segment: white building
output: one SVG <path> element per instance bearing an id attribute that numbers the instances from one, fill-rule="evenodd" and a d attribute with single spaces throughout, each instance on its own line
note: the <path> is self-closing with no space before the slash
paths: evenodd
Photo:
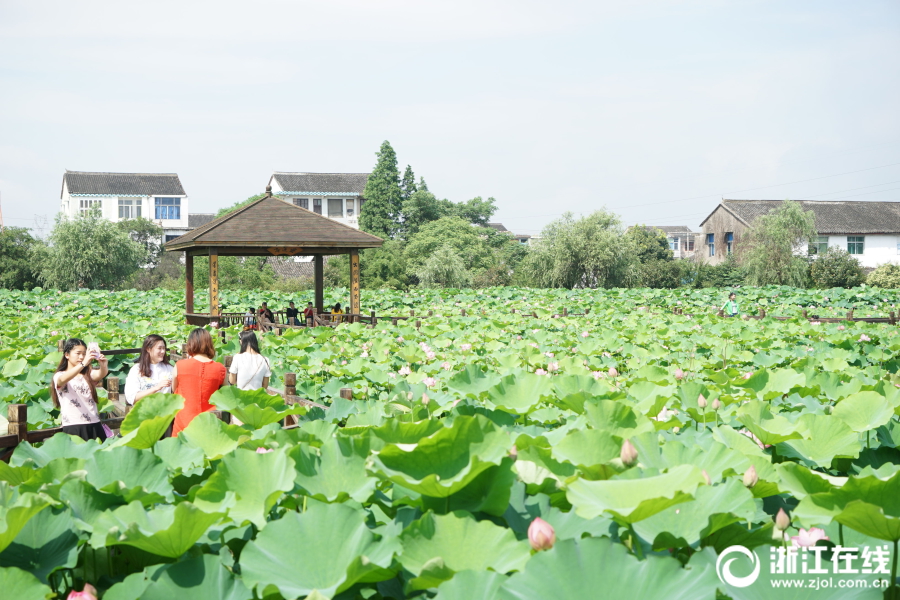
<path id="1" fill-rule="evenodd" d="M 673 252 L 673 258 L 690 258 L 694 255 L 696 239 L 697 234 L 686 226 L 659 226 L 635 225 L 651 231 L 658 230 L 666 237 L 669 247 Z"/>
<path id="2" fill-rule="evenodd" d="M 900 202 L 834 201 L 820 201 L 798 200 L 802 208 L 813 212 L 815 217 L 815 227 L 819 237 L 811 243 L 808 250 L 814 256 L 829 247 L 839 248 L 856 257 L 864 268 L 872 268 L 888 263 L 900 263 Z M 740 249 L 743 236 L 757 218 L 777 208 L 784 201 L 776 200 L 732 200 L 724 199 L 703 222 L 702 255 L 707 262 L 714 264 L 724 261 L 727 255 Z"/>
<path id="3" fill-rule="evenodd" d="M 190 230 L 188 207 L 188 198 L 177 174 L 81 172 L 67 170 L 63 176 L 60 211 L 71 219 L 98 207 L 101 215 L 114 223 L 121 220 L 143 217 L 163 227 L 163 241 L 167 242 L 180 236 Z"/>
<path id="4" fill-rule="evenodd" d="M 358 218 L 360 210 L 365 201 L 363 195 L 369 173 L 303 173 L 275 172 L 270 178 L 268 185 L 272 187 L 272 193 L 283 200 L 355 228 L 359 228 Z"/>

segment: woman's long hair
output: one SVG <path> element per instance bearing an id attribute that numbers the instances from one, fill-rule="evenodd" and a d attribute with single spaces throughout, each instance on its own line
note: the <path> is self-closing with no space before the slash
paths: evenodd
<path id="1" fill-rule="evenodd" d="M 246 353 L 248 348 L 257 353 L 258 354 L 260 353 L 259 348 L 258 339 L 254 332 L 250 331 L 240 333 L 240 353 Z"/>
<path id="2" fill-rule="evenodd" d="M 216 353 L 212 338 L 210 334 L 206 329 L 197 327 L 188 336 L 186 347 L 186 351 L 190 356 L 203 355 L 210 359 L 214 359 Z"/>
<path id="3" fill-rule="evenodd" d="M 145 339 L 142 345 L 140 356 L 138 360 L 139 372 L 142 377 L 152 377 L 151 366 L 152 362 L 149 354 L 150 350 L 159 342 L 162 342 L 166 350 L 161 364 L 170 365 L 169 360 L 166 341 L 161 336 L 154 334 L 150 334 Z"/>
<path id="4" fill-rule="evenodd" d="M 87 345 L 83 340 L 75 338 L 70 338 L 64 343 L 63 352 L 63 356 L 55 372 L 65 371 L 68 370 L 68 358 L 65 356 L 77 347 L 82 346 L 87 352 Z M 84 378 L 87 382 L 91 392 L 92 397 L 97 404 L 98 402 L 98 397 L 95 384 L 90 374 L 91 366 L 89 364 L 80 371 Z M 55 384 L 51 379 L 50 390 L 50 394 L 54 405 L 57 409 L 61 408 L 57 390 Z"/>

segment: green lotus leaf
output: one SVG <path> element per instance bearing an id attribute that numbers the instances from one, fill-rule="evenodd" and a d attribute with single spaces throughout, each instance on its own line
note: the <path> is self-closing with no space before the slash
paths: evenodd
<path id="1" fill-rule="evenodd" d="M 552 451 L 554 457 L 561 462 L 568 462 L 574 465 L 587 467 L 605 464 L 619 457 L 621 450 L 621 443 L 616 441 L 610 432 L 592 429 L 570 431 L 562 440 L 553 446 Z"/>
<path id="2" fill-rule="evenodd" d="M 837 417 L 811 414 L 804 414 L 797 423 L 804 429 L 804 439 L 790 439 L 779 446 L 783 455 L 797 458 L 811 465 L 828 468 L 835 457 L 858 457 L 861 447 L 858 436 L 845 422 Z"/>
<path id="3" fill-rule="evenodd" d="M 444 514 L 458 510 L 500 516 L 505 512 L 509 504 L 511 486 L 515 480 L 515 474 L 512 469 L 513 460 L 509 458 L 503 458 L 500 464 L 492 466 L 481 472 L 462 489 L 446 497 L 421 496 L 421 506 L 423 510 L 431 510 L 438 514 Z"/>
<path id="4" fill-rule="evenodd" d="M 323 443 L 320 449 L 302 443 L 290 450 L 289 454 L 296 464 L 296 483 L 304 489 L 311 497 L 328 502 L 345 501 L 348 497 L 362 503 L 369 498 L 374 490 L 377 480 L 366 473 L 366 464 L 367 452 L 360 452 L 353 447 L 352 440 L 333 438 Z"/>
<path id="5" fill-rule="evenodd" d="M 306 407 L 298 405 L 287 406 L 281 396 L 268 394 L 265 390 L 241 390 L 234 386 L 226 386 L 221 388 L 212 395 L 209 401 L 220 409 L 231 413 L 246 425 L 254 429 L 259 429 L 269 424 L 283 420 L 285 416 L 303 414 L 307 411 Z"/>
<path id="6" fill-rule="evenodd" d="M 487 521 L 476 521 L 469 512 L 459 511 L 447 515 L 435 515 L 429 512 L 406 528 L 400 537 L 403 550 L 398 559 L 405 569 L 420 577 L 426 570 L 433 576 L 417 583 L 414 579 L 411 589 L 426 589 L 435 586 L 440 579 L 448 579 L 455 572 L 467 570 L 492 570 L 500 573 L 521 570 L 530 558 L 530 548 L 527 542 L 517 540 L 512 531 Z"/>
<path id="7" fill-rule="evenodd" d="M 148 450 L 140 450 L 126 446 L 107 448 L 95 453 L 85 461 L 86 481 L 99 490 L 122 496 L 126 502 L 142 498 L 147 502 L 160 498 L 171 497 L 173 491 L 168 479 L 169 473 L 163 461 Z"/>
<path id="8" fill-rule="evenodd" d="M 900 540 L 900 511 L 895 500 L 887 509 L 861 500 L 851 500 L 835 518 L 838 522 L 859 532 L 875 538 L 894 542 Z M 887 514 L 887 510 L 891 510 L 893 514 Z"/>
<path id="9" fill-rule="evenodd" d="M 5 597 L 17 600 L 46 600 L 55 596 L 49 586 L 41 582 L 33 573 L 14 567 L 0 567 L 0 587 Z"/>
<path id="10" fill-rule="evenodd" d="M 622 439 L 628 439 L 647 432 L 655 431 L 653 424 L 648 418 L 634 410 L 624 402 L 609 400 L 601 400 L 596 402 L 586 403 L 584 407 L 588 421 L 593 428 L 605 431 Z"/>
<path id="11" fill-rule="evenodd" d="M 392 578 L 396 573 L 390 568 L 394 553 L 400 549 L 396 538 L 377 541 L 374 533 L 366 526 L 364 512 L 342 504 L 325 504 L 312 500 L 303 513 L 289 512 L 273 526 L 264 528 L 242 551 L 240 561 L 244 582 L 251 587 L 256 587 L 261 598 L 266 586 L 275 586 L 286 599 L 305 596 L 317 591 L 327 597 L 344 590 L 359 582 L 377 582 Z"/>
<path id="12" fill-rule="evenodd" d="M 651 556 L 641 561 L 630 555 L 624 545 L 614 543 L 606 538 L 585 538 L 580 540 L 565 540 L 559 542 L 550 550 L 536 554 L 528 563 L 522 572 L 513 574 L 500 588 L 496 600 L 580 600 L 602 596 L 610 598 L 648 598 L 672 600 L 694 600 L 698 598 L 714 598 L 720 583 L 713 564 L 694 565 L 693 561 L 684 568 L 676 558 Z"/>
<path id="13" fill-rule="evenodd" d="M 551 385 L 547 377 L 543 377 L 532 373 L 511 373 L 503 377 L 497 385 L 487 390 L 487 398 L 499 409 L 518 414 L 528 414 L 541 402 L 541 397 L 550 393 Z"/>
<path id="14" fill-rule="evenodd" d="M 125 445 L 139 449 L 151 448 L 161 438 L 179 410 L 184 407 L 184 398 L 174 394 L 153 394 L 143 398 L 134 405 L 121 424 L 120 431 L 123 437 L 117 441 L 115 445 Z"/>
<path id="15" fill-rule="evenodd" d="M 47 575 L 60 568 L 74 568 L 77 564 L 79 537 L 73 519 L 69 510 L 48 508 L 39 512 L 29 520 L 19 532 L 14 540 L 0 555 L 0 567 L 17 567 L 33 574 L 43 583 L 47 583 Z"/>
<path id="16" fill-rule="evenodd" d="M 543 437 L 535 439 L 522 435 L 516 439 L 517 459 L 514 465 L 514 469 L 521 481 L 527 484 L 534 484 L 539 486 L 548 478 L 556 481 L 561 484 L 577 473 L 574 465 L 565 461 L 560 461 L 554 458 L 550 443 Z"/>
<path id="17" fill-rule="evenodd" d="M 216 555 L 204 554 L 173 564 L 155 565 L 147 568 L 142 572 L 130 575 L 110 588 L 103 596 L 103 600 L 132 600 L 136 598 L 143 600 L 170 600 L 174 598 L 188 598 L 192 600 L 250 600 L 253 596 L 240 579 L 226 568 Z"/>
<path id="18" fill-rule="evenodd" d="M 877 428 L 890 422 L 894 414 L 894 408 L 883 395 L 873 391 L 865 391 L 853 394 L 840 401 L 833 409 L 832 416 L 844 421 L 852 431 L 859 433 Z"/>
<path id="19" fill-rule="evenodd" d="M 24 358 L 19 358 L 13 360 L 7 361 L 4 365 L 1 373 L 3 377 L 11 378 L 19 375 L 24 372 L 29 362 Z"/>
<path id="20" fill-rule="evenodd" d="M 173 473 L 196 473 L 202 471 L 206 463 L 206 455 L 203 449 L 189 443 L 183 435 L 163 439 L 157 442 L 152 451 L 159 457 Z M 199 417 L 199 416 L 190 423 L 189 428 Z"/>
<path id="21" fill-rule="evenodd" d="M 28 492 L 21 493 L 6 482 L 0 482 L 0 551 L 4 550 L 12 543 L 28 521 L 50 505 L 49 499 L 42 495 Z"/>
<path id="22" fill-rule="evenodd" d="M 211 459 L 217 459 L 231 452 L 240 445 L 251 438 L 251 432 L 243 427 L 226 423 L 211 413 L 207 412 L 197 415 L 182 432 L 179 436 L 184 438 L 187 443 L 201 449 L 206 456 Z"/>
<path id="23" fill-rule="evenodd" d="M 475 598 L 482 600 L 491 600 L 496 599 L 500 586 L 508 579 L 506 575 L 486 570 L 477 571 L 471 570 L 466 570 L 454 574 L 452 578 L 441 583 L 438 587 L 434 600 L 471 600 Z"/>
<path id="24" fill-rule="evenodd" d="M 799 464 L 791 462 L 785 462 L 776 466 L 780 480 L 779 489 L 788 492 L 800 501 L 810 494 L 825 493 L 832 491 L 836 487 L 840 487 L 846 482 L 847 478 L 834 477 L 817 471 L 813 471 Z"/>
<path id="25" fill-rule="evenodd" d="M 788 440 L 803 437 L 797 430 L 797 425 L 781 415 L 773 415 L 765 402 L 757 401 L 752 401 L 738 408 L 737 414 L 738 420 L 748 428 L 763 444 L 772 445 Z"/>
<path id="26" fill-rule="evenodd" d="M 25 442 L 18 444 L 8 464 L 15 466 L 33 465 L 39 468 L 48 465 L 52 460 L 60 458 L 80 458 L 87 459 L 102 448 L 94 441 L 86 441 L 74 436 L 64 435 L 54 435 L 37 447 Z"/>
<path id="27" fill-rule="evenodd" d="M 649 476 L 636 479 L 614 479 L 602 481 L 589 481 L 579 478 L 568 485 L 566 496 L 579 515 L 588 520 L 607 512 L 629 523 L 637 522 L 661 511 L 670 506 L 689 501 L 700 483 L 704 482 L 701 470 L 691 465 L 678 465 L 665 474 Z"/>
<path id="28" fill-rule="evenodd" d="M 508 433 L 481 415 L 456 417 L 451 427 L 446 427 L 427 438 L 423 438 L 416 444 L 388 444 L 375 455 L 373 468 L 384 477 L 416 492 L 435 497 L 446 497 L 461 490 L 483 471 L 500 462 L 512 446 Z"/>
<path id="29" fill-rule="evenodd" d="M 107 511 L 128 504 L 121 496 L 109 493 L 105 493 L 98 490 L 91 484 L 81 479 L 72 479 L 61 486 L 59 494 L 60 500 L 66 503 L 72 513 L 75 523 L 80 529 L 89 533 L 93 531 L 93 524 L 98 517 Z"/>
<path id="30" fill-rule="evenodd" d="M 460 393 L 466 395 L 470 394 L 476 397 L 490 388 L 498 384 L 501 378 L 497 375 L 492 373 L 485 374 L 480 367 L 476 365 L 468 364 L 466 368 L 455 375 L 446 382 L 449 389 Z"/>
<path id="31" fill-rule="evenodd" d="M 741 522 L 752 522 L 757 510 L 753 495 L 737 478 L 729 478 L 722 484 L 711 486 L 699 486 L 694 494 L 694 500 L 669 507 L 654 515 L 634 524 L 635 531 L 643 538 L 654 543 L 654 549 L 689 546 L 696 546 L 701 539 L 732 523 Z"/>
<path id="32" fill-rule="evenodd" d="M 208 513 L 227 512 L 229 517 L 240 525 L 247 519 L 259 528 L 265 527 L 267 514 L 283 494 L 294 489 L 294 463 L 287 456 L 283 449 L 263 454 L 244 449 L 237 449 L 231 454 L 225 456 L 218 465 L 216 470 L 195 494 L 194 503 L 198 508 Z"/>

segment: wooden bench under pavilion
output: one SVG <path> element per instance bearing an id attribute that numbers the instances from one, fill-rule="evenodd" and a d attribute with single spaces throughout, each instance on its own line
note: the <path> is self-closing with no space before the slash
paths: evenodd
<path id="1" fill-rule="evenodd" d="M 356 229 L 282 200 L 272 195 L 268 186 L 264 197 L 187 233 L 165 244 L 165 251 L 185 252 L 186 281 L 185 296 L 187 323 L 200 326 L 216 321 L 221 313 L 219 301 L 218 256 L 312 256 L 314 265 L 315 307 L 319 313 L 324 312 L 324 256 L 346 254 L 350 256 L 350 314 L 360 314 L 359 249 L 382 247 L 383 239 Z M 209 313 L 194 313 L 194 278 L 193 261 L 195 256 L 209 256 Z"/>

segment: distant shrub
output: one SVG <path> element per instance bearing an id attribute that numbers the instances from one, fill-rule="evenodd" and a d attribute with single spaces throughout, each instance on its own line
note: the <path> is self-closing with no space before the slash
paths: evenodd
<path id="1" fill-rule="evenodd" d="M 900 287 L 900 265 L 888 263 L 880 266 L 870 273 L 866 281 L 868 285 L 875 287 L 895 289 Z"/>
<path id="2" fill-rule="evenodd" d="M 823 253 L 818 255 L 812 262 L 810 266 L 810 277 L 815 287 L 823 289 L 856 287 L 865 281 L 865 276 L 858 260 L 847 252 L 837 247 L 830 247 Z"/>

